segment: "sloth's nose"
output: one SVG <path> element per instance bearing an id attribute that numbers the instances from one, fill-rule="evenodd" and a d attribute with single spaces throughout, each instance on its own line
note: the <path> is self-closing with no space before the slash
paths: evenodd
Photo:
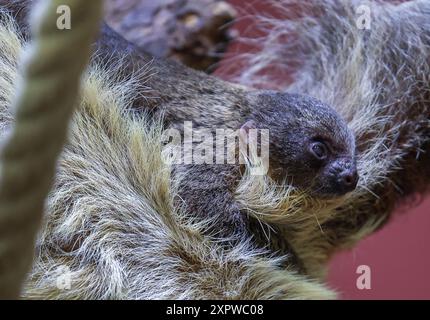
<path id="1" fill-rule="evenodd" d="M 341 172 L 339 178 L 339 182 L 345 192 L 349 192 L 354 190 L 356 187 L 359 179 L 357 171 L 355 167 L 350 168 L 346 169 L 345 170 Z"/>

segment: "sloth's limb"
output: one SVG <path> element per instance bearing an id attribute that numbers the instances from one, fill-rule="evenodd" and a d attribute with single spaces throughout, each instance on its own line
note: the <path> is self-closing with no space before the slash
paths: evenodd
<path id="1" fill-rule="evenodd" d="M 247 215 L 241 209 L 234 196 L 235 188 L 241 176 L 240 165 L 212 164 L 199 164 L 197 165 L 184 165 L 178 166 L 175 170 L 180 182 L 179 190 L 177 201 L 179 204 L 185 206 L 185 210 L 199 220 L 208 221 L 208 225 L 206 229 L 207 233 L 213 236 L 221 238 L 230 239 L 237 237 L 246 238 L 249 234 L 249 224 Z M 209 223 L 213 220 L 213 224 Z"/>

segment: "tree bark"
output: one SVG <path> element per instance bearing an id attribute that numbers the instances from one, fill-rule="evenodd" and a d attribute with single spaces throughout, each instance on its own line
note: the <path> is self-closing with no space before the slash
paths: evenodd
<path id="1" fill-rule="evenodd" d="M 233 33 L 229 28 L 229 24 L 235 17 L 235 10 L 226 1 L 218 0 L 107 0 L 107 6 L 106 19 L 109 25 L 127 39 L 151 54 L 157 57 L 176 59 L 188 66 L 198 70 L 211 71 L 216 63 L 220 61 L 230 41 L 234 37 Z"/>

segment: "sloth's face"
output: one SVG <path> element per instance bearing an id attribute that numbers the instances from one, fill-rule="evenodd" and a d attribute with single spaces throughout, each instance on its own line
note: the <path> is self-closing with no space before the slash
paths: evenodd
<path id="1" fill-rule="evenodd" d="M 358 181 L 358 176 L 354 151 L 339 145 L 332 141 L 319 137 L 314 137 L 304 142 L 303 164 L 304 162 L 309 170 L 307 179 L 302 179 L 302 187 L 309 189 L 310 193 L 323 198 L 340 196 L 352 191 L 356 188 Z"/>
<path id="2" fill-rule="evenodd" d="M 266 104 L 255 116 L 254 120 L 260 128 L 268 128 L 270 132 L 270 142 L 269 175 L 276 181 L 280 183 L 286 181 L 290 184 L 306 191 L 314 196 L 322 198 L 330 198 L 343 195 L 355 189 L 358 181 L 355 150 L 355 139 L 344 120 L 329 106 L 311 97 L 278 93 L 279 94 L 264 94 L 260 101 Z"/>
<path id="3" fill-rule="evenodd" d="M 331 198 L 343 195 L 354 190 L 358 181 L 358 176 L 354 152 L 335 143 L 319 136 L 312 136 L 309 138 L 299 136 L 295 143 L 288 146 L 288 155 L 285 148 L 281 152 L 276 145 L 272 144 L 271 147 L 279 150 L 270 154 L 279 154 L 281 157 L 275 156 L 270 158 L 270 174 L 273 179 L 280 182 L 285 180 L 289 183 L 306 191 L 311 195 L 322 198 Z"/>

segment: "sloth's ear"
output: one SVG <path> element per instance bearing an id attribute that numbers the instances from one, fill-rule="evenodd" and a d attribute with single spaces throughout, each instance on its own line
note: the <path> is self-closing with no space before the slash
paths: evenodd
<path id="1" fill-rule="evenodd" d="M 249 139 L 248 140 L 249 131 L 253 129 L 257 129 L 256 123 L 252 120 L 249 120 L 242 125 L 239 131 L 239 137 L 243 142 L 247 144 Z"/>

